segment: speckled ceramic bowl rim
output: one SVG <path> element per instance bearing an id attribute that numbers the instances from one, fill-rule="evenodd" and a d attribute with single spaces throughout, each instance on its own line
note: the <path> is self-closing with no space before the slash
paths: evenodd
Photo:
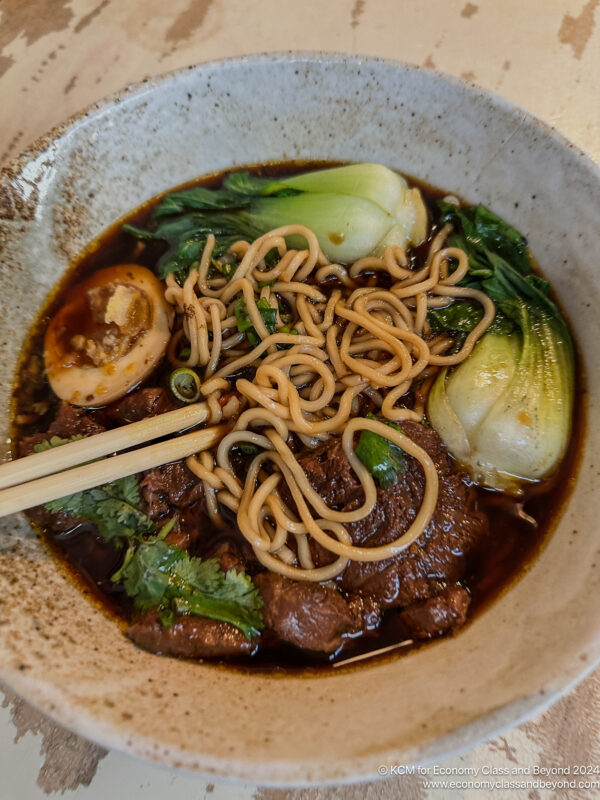
<path id="1" fill-rule="evenodd" d="M 110 93 L 73 114 L 38 137 L 19 153 L 0 165 L 0 169 L 20 169 L 24 159 L 46 148 L 48 144 L 62 136 L 79 121 L 93 115 L 100 115 L 133 95 L 142 95 L 187 73 L 198 69 L 205 70 L 238 65 L 269 62 L 276 63 L 282 60 L 355 62 L 359 64 L 380 64 L 410 72 L 427 72 L 452 85 L 466 87 L 474 95 L 489 98 L 494 104 L 510 112 L 519 111 L 528 122 L 540 126 L 544 133 L 588 162 L 588 166 L 596 171 L 600 180 L 600 164 L 558 129 L 520 104 L 490 89 L 486 89 L 471 81 L 451 75 L 433 67 L 424 67 L 399 60 L 367 55 L 334 51 L 289 50 L 285 51 L 272 51 L 199 62 L 171 70 L 133 82 L 120 89 Z"/>
<path id="2" fill-rule="evenodd" d="M 317 52 L 289 51 L 253 55 L 205 62 L 182 68 L 132 84 L 92 104 L 86 109 L 75 114 L 36 140 L 19 155 L 1 166 L 0 177 L 18 174 L 26 163 L 56 140 L 69 135 L 80 120 L 91 117 L 99 119 L 122 101 L 134 96 L 140 97 L 176 80 L 189 71 L 205 71 L 256 63 L 289 61 L 312 62 L 351 62 L 357 64 L 380 64 L 390 68 L 410 72 L 422 72 L 423 68 L 397 61 L 353 54 Z M 600 629 L 590 643 L 590 658 L 584 668 L 555 676 L 553 690 L 540 693 L 532 693 L 511 704 L 492 710 L 463 726 L 457 726 L 448 736 L 452 742 L 441 739 L 423 755 L 414 754 L 413 763 L 432 763 L 440 758 L 464 752 L 483 739 L 496 735 L 506 729 L 520 723 L 548 706 L 583 679 L 600 664 Z M 528 125 L 537 125 L 546 137 L 551 137 L 560 147 L 569 149 L 585 162 L 586 170 L 594 174 L 600 184 L 600 168 L 590 157 L 553 127 L 526 110 L 499 95 L 438 71 L 427 69 L 437 78 L 450 84 L 467 88 L 473 98 L 485 98 L 495 107 L 510 113 L 518 112 Z M 13 688 L 59 723 L 66 724 L 75 731 L 109 747 L 115 746 L 115 741 L 106 730 L 97 730 L 92 719 L 73 718 L 57 709 L 50 708 L 44 697 L 27 682 L 27 677 L 11 671 L 7 681 Z M 367 759 L 369 766 L 358 764 L 357 770 L 346 775 L 317 775 L 314 780 L 300 781 L 295 777 L 290 781 L 275 776 L 270 780 L 268 771 L 260 776 L 263 783 L 284 784 L 340 782 L 375 776 L 374 767 L 378 758 L 385 764 L 390 754 L 382 753 Z M 206 764 L 203 773 L 236 779 L 249 779 L 249 775 L 228 775 L 226 758 L 222 766 Z M 122 749 L 133 755 L 139 755 L 135 748 L 121 745 Z"/>

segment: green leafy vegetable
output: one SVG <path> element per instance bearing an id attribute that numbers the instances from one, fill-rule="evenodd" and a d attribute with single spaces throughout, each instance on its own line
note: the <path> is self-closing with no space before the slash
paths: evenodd
<path id="1" fill-rule="evenodd" d="M 510 318 L 510 304 L 506 310 L 502 306 L 505 301 L 520 298 L 533 302 L 540 307 L 544 307 L 564 325 L 560 313 L 548 296 L 549 283 L 532 272 L 532 266 L 524 237 L 507 223 L 481 205 L 463 209 L 440 200 L 439 205 L 442 212 L 441 222 L 450 222 L 455 228 L 450 240 L 451 244 L 466 251 L 469 261 L 469 272 L 463 283 L 480 288 L 488 294 Z"/>
<path id="2" fill-rule="evenodd" d="M 192 614 L 230 623 L 241 629 L 248 638 L 260 631 L 264 625 L 261 614 L 262 598 L 247 574 L 233 570 L 223 573 L 217 560 L 190 557 L 186 551 L 164 540 L 176 522 L 176 517 L 171 518 L 157 534 L 155 524 L 139 509 L 140 496 L 137 478 L 132 475 L 92 489 L 70 495 L 46 504 L 46 508 L 53 513 L 64 511 L 79 519 L 85 519 L 95 524 L 100 535 L 108 541 L 126 548 L 122 564 L 112 577 L 113 582 L 122 582 L 127 595 L 132 598 L 136 609 L 142 613 L 156 609 L 163 624 L 172 625 L 177 614 Z M 35 446 L 38 452 L 62 445 L 82 436 L 70 440 L 54 437 Z"/>
<path id="3" fill-rule="evenodd" d="M 52 436 L 47 440 L 34 444 L 33 450 L 37 453 L 46 451 L 65 444 L 83 439 L 83 435 L 79 434 L 67 439 L 56 436 Z"/>
<path id="4" fill-rule="evenodd" d="M 156 609 L 163 622 L 171 622 L 175 614 L 187 613 L 228 622 L 241 629 L 248 638 L 262 630 L 263 624 L 260 612 L 262 598 L 247 575 L 231 570 L 225 573 L 220 568 L 217 559 L 203 560 L 191 557 L 184 550 L 160 540 L 141 544 L 123 572 L 124 586 L 129 596 L 133 598 L 136 609 L 143 613 Z"/>
<path id="5" fill-rule="evenodd" d="M 278 329 L 277 333 L 286 333 L 292 335 L 299 335 L 298 330 L 287 324 Z M 278 343 L 276 348 L 279 350 L 285 350 L 290 349 L 294 346 L 292 344 Z M 284 315 L 280 315 L 283 317 Z"/>
<path id="6" fill-rule="evenodd" d="M 531 263 L 525 238 L 513 227 L 482 205 L 461 209 L 455 205 L 440 201 L 439 206 L 443 213 L 442 222 L 460 223 L 460 229 L 454 234 L 458 238 L 463 238 L 467 245 L 467 251 L 473 260 L 472 268 L 476 268 L 478 256 L 482 258 L 481 266 L 485 270 L 485 260 L 492 253 L 501 258 L 524 276 L 531 272 Z"/>
<path id="7" fill-rule="evenodd" d="M 241 295 L 236 302 L 234 309 L 237 322 L 237 327 L 239 332 L 245 332 L 249 342 L 254 348 L 261 340 L 254 327 L 251 319 L 248 313 L 244 298 Z M 270 334 L 274 333 L 277 320 L 277 310 L 271 307 L 266 298 L 261 298 L 256 304 L 265 325 Z"/>
<path id="8" fill-rule="evenodd" d="M 280 194 L 282 190 L 277 181 L 271 178 L 265 178 L 260 176 L 256 176 L 246 171 L 232 173 L 225 178 L 224 185 L 225 189 L 238 195 L 242 195 L 250 198 L 265 195 L 276 194 Z"/>
<path id="9" fill-rule="evenodd" d="M 450 243 L 465 250 L 469 260 L 469 270 L 462 282 L 486 292 L 497 305 L 496 319 L 468 358 L 453 370 L 443 369 L 428 397 L 428 417 L 451 451 L 470 471 L 478 482 L 504 491 L 518 492 L 523 481 L 539 480 L 551 472 L 563 456 L 569 440 L 574 392 L 574 359 L 572 342 L 565 322 L 549 295 L 549 283 L 533 273 L 525 240 L 519 232 L 482 206 L 463 209 L 441 201 L 442 221 L 451 222 L 454 228 Z M 467 331 L 476 325 L 480 315 L 470 303 L 457 304 L 428 313 L 433 330 Z"/>
<path id="10" fill-rule="evenodd" d="M 426 233 L 427 215 L 419 190 L 410 188 L 400 175 L 379 164 L 356 164 L 274 179 L 253 176 L 246 172 L 233 173 L 226 178 L 222 189 L 212 190 L 201 187 L 173 193 L 164 197 L 151 216 L 147 229 L 124 225 L 122 229 L 139 239 L 167 242 L 167 249 L 158 262 L 157 271 L 161 278 L 174 271 L 179 281 L 183 281 L 191 268 L 200 258 L 209 233 L 214 233 L 217 242 L 215 255 L 221 255 L 239 238 L 253 239 L 273 228 L 290 224 L 303 224 L 314 231 L 325 254 L 333 261 L 350 262 L 372 253 L 381 253 L 389 243 L 404 246 L 422 241 Z M 287 239 L 291 247 L 306 247 L 303 237 L 292 236 Z"/>
<path id="11" fill-rule="evenodd" d="M 434 332 L 438 333 L 445 332 L 452 333 L 457 339 L 461 343 L 469 332 L 473 330 L 479 323 L 483 316 L 482 306 L 478 303 L 467 300 L 458 300 L 446 307 L 428 310 L 428 319 Z M 488 331 L 500 333 L 510 333 L 515 326 L 502 312 L 498 312 Z"/>
<path id="12" fill-rule="evenodd" d="M 459 300 L 445 307 L 437 309 L 430 309 L 428 312 L 428 318 L 434 332 L 463 332 L 467 333 L 474 329 L 481 320 L 483 316 L 483 311 L 481 305 L 467 301 Z"/>
<path id="13" fill-rule="evenodd" d="M 193 265 L 200 260 L 209 234 L 214 234 L 216 238 L 216 245 L 213 255 L 220 256 L 235 242 L 241 238 L 254 239 L 262 232 L 243 217 L 228 213 L 217 213 L 211 211 L 204 213 L 196 212 L 165 221 L 160 216 L 155 222 L 151 221 L 149 229 L 142 229 L 129 225 L 123 225 L 122 230 L 141 240 L 153 240 L 167 243 L 167 249 L 159 259 L 155 268 L 159 277 L 164 279 L 169 273 L 174 272 L 180 282 L 184 281 Z"/>
<path id="14" fill-rule="evenodd" d="M 404 450 L 383 437 L 369 430 L 363 430 L 360 435 L 358 444 L 355 450 L 356 455 L 384 490 L 389 488 L 397 482 L 399 474 L 404 472 L 406 467 Z M 377 417 L 368 413 L 367 418 L 379 421 L 396 430 L 401 431 L 400 427 L 394 423 Z"/>
<path id="15" fill-rule="evenodd" d="M 191 189 L 166 195 L 153 211 L 153 219 L 158 219 L 168 216 L 176 215 L 191 210 L 228 210 L 241 208 L 249 205 L 250 200 L 239 196 L 240 194 L 223 189 L 219 190 L 212 190 L 202 187 L 196 187 Z"/>
<path id="16" fill-rule="evenodd" d="M 91 489 L 48 502 L 45 506 L 51 513 L 66 512 L 77 518 L 85 519 L 95 524 L 99 532 L 106 540 L 139 538 L 146 534 L 154 532 L 156 528 L 155 524 L 139 509 L 140 501 L 138 482 L 134 474 Z"/>
<path id="17" fill-rule="evenodd" d="M 253 456 L 259 453 L 259 449 L 257 446 L 250 443 L 240 442 L 237 446 L 238 450 L 245 455 L 251 455 Z"/>

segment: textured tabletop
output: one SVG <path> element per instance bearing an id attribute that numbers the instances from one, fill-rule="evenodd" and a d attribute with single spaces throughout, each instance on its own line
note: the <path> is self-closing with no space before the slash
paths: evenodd
<path id="1" fill-rule="evenodd" d="M 383 56 L 438 69 L 504 95 L 549 122 L 596 159 L 600 159 L 600 0 L 303 0 L 4 0 L 0 0 L 0 162 L 5 161 L 46 130 L 104 95 L 142 78 L 201 61 L 262 51 L 325 50 Z M 600 748 L 600 674 L 596 672 L 544 714 L 467 753 L 430 768 L 429 774 L 392 776 L 374 784 L 293 791 L 217 783 L 143 764 L 117 753 L 107 752 L 56 726 L 6 690 L 6 702 L 0 710 L 0 799 L 35 800 L 54 793 L 84 800 L 145 798 L 295 800 L 374 798 L 481 798 L 542 800 L 600 797 L 600 789 L 585 786 L 600 779 Z M 480 786 L 482 781 L 538 781 L 538 785 L 526 789 Z M 428 788 L 429 780 L 471 781 L 474 788 Z M 589 766 L 595 772 L 580 777 L 581 787 L 561 787 L 561 782 L 573 783 L 576 766 Z M 556 775 L 556 767 L 571 773 Z"/>

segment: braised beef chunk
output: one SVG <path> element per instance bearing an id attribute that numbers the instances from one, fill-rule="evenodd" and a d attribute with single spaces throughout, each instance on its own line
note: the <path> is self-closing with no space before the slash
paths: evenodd
<path id="1" fill-rule="evenodd" d="M 105 427 L 95 420 L 85 409 L 71 405 L 64 401 L 60 405 L 58 414 L 54 422 L 50 425 L 48 433 L 54 435 L 64 438 L 69 438 L 77 435 L 88 436 L 105 431 Z"/>
<path id="2" fill-rule="evenodd" d="M 207 518 L 203 499 L 198 501 L 184 508 L 169 510 L 169 516 L 156 521 L 159 528 L 164 524 L 174 515 L 176 519 L 175 524 L 166 537 L 167 542 L 189 552 L 196 556 L 197 543 L 203 539 L 206 535 L 210 535 L 210 522 Z"/>
<path id="3" fill-rule="evenodd" d="M 330 653 L 339 649 L 345 635 L 359 633 L 368 626 L 376 625 L 376 605 L 372 600 L 356 601 L 352 607 L 336 589 L 315 583 L 294 581 L 275 573 L 263 572 L 255 577 L 254 582 L 261 593 L 264 603 L 262 611 L 265 624 L 283 641 L 311 651 Z"/>
<path id="4" fill-rule="evenodd" d="M 225 527 L 217 529 L 207 516 L 201 483 L 182 461 L 150 469 L 138 477 L 144 512 L 160 526 L 176 514 L 177 520 L 166 541 L 202 558 L 218 558 L 221 570 L 247 571 L 263 597 L 264 633 L 249 641 L 241 631 L 228 623 L 192 616 L 179 616 L 172 627 L 164 627 L 155 611 L 135 619 L 126 632 L 130 639 L 150 652 L 192 658 L 246 657 L 285 642 L 317 657 L 351 651 L 359 637 L 378 635 L 383 611 L 389 608 L 399 609 L 394 618 L 403 634 L 420 641 L 453 632 L 465 623 L 470 601 L 469 592 L 458 583 L 468 573 L 469 562 L 488 533 L 487 517 L 476 509 L 473 495 L 464 475 L 455 469 L 437 432 L 416 423 L 406 422 L 401 425 L 407 435 L 430 454 L 439 476 L 439 495 L 434 515 L 425 532 L 403 553 L 382 562 L 350 562 L 334 585 L 292 580 L 264 569 L 224 508 Z M 366 547 L 382 546 L 400 538 L 413 522 L 421 505 L 424 491 L 424 477 L 419 463 L 407 454 L 405 471 L 398 476 L 397 483 L 386 490 L 377 489 L 377 504 L 365 519 L 345 525 L 354 544 Z M 63 402 L 49 430 L 22 441 L 24 451 L 29 453 L 36 442 L 55 436 L 92 435 L 113 427 L 172 409 L 174 403 L 163 389 L 151 388 L 138 391 L 100 411 L 87 411 Z M 336 439 L 298 458 L 312 485 L 329 507 L 343 511 L 356 510 L 363 502 L 363 489 L 345 456 L 340 439 Z M 32 518 L 64 538 L 75 532 L 69 555 L 77 564 L 82 546 L 95 548 L 100 556 L 108 546 L 98 540 L 94 527 L 79 536 L 80 521 L 63 513 L 51 515 L 42 507 L 32 510 Z M 104 566 L 101 577 L 88 568 L 88 577 L 110 593 L 115 591 L 110 578 L 123 555 L 111 545 L 107 553 L 116 560 Z M 335 557 L 313 541 L 311 548 L 317 567 L 328 563 Z"/>
<path id="5" fill-rule="evenodd" d="M 20 444 L 20 456 L 31 454 L 36 443 L 45 441 L 56 435 L 67 439 L 77 435 L 90 436 L 121 425 L 137 421 L 173 410 L 179 406 L 171 394 L 161 387 L 140 389 L 103 409 L 90 411 L 87 409 L 72 405 L 63 400 L 60 404 L 58 414 L 46 433 L 37 433 L 23 439 Z"/>
<path id="6" fill-rule="evenodd" d="M 60 404 L 58 414 L 46 433 L 37 433 L 23 439 L 20 443 L 19 454 L 25 456 L 33 452 L 34 446 L 55 436 L 70 438 L 76 435 L 89 436 L 111 428 L 137 421 L 173 410 L 179 406 L 171 394 L 163 388 L 154 387 L 139 390 L 112 404 L 103 409 L 90 412 L 86 409 L 71 405 L 63 400 Z"/>
<path id="7" fill-rule="evenodd" d="M 205 559 L 215 558 L 219 561 L 221 569 L 226 572 L 232 569 L 245 572 L 252 576 L 265 569 L 258 560 L 250 544 L 236 528 L 225 522 L 223 528 L 212 527 L 209 521 L 210 536 L 202 538 L 195 554 Z"/>
<path id="8" fill-rule="evenodd" d="M 173 410 L 179 406 L 171 393 L 162 388 L 153 387 L 139 390 L 127 395 L 122 399 L 107 406 L 102 412 L 102 416 L 111 427 L 135 422 Z"/>
<path id="9" fill-rule="evenodd" d="M 239 550 L 230 542 L 224 542 L 217 547 L 212 557 L 218 558 L 220 569 L 225 572 L 235 569 L 238 573 L 244 571 L 246 566 Z"/>
<path id="10" fill-rule="evenodd" d="M 356 594 L 357 595 L 350 595 L 347 599 L 350 611 L 354 618 L 357 629 L 363 632 L 373 631 L 378 627 L 381 620 L 381 611 L 379 603 L 373 596 Z"/>
<path id="11" fill-rule="evenodd" d="M 22 457 L 33 452 L 36 444 L 46 441 L 55 436 L 65 439 L 68 439 L 77 435 L 87 436 L 102 432 L 107 429 L 93 418 L 85 409 L 71 405 L 62 400 L 56 419 L 52 423 L 46 433 L 37 433 L 23 439 L 20 443 L 19 452 Z"/>
<path id="12" fill-rule="evenodd" d="M 73 529 L 83 521 L 65 512 L 51 513 L 42 505 L 31 508 L 26 511 L 31 520 L 37 525 L 54 533 L 62 533 Z"/>
<path id="13" fill-rule="evenodd" d="M 327 506 L 339 510 L 344 509 L 354 501 L 358 499 L 360 505 L 364 497 L 361 485 L 344 453 L 341 440 L 336 439 L 332 442 L 327 442 L 316 449 L 300 456 L 298 460 L 313 487 L 322 498 Z"/>
<path id="14" fill-rule="evenodd" d="M 406 435 L 428 452 L 435 464 L 440 479 L 438 500 L 432 520 L 420 538 L 398 556 L 381 562 L 351 562 L 341 577 L 341 585 L 345 591 L 371 594 L 385 607 L 405 607 L 437 595 L 449 583 L 454 583 L 463 577 L 468 567 L 469 557 L 475 553 L 488 533 L 487 516 L 475 508 L 474 495 L 463 474 L 455 469 L 437 432 L 414 422 L 402 422 L 402 428 Z M 412 456 L 406 456 L 406 470 L 399 474 L 397 483 L 386 490 L 378 489 L 376 506 L 365 519 L 345 525 L 355 545 L 370 547 L 388 544 L 402 536 L 415 518 L 423 498 L 424 478 L 420 465 Z M 350 468 L 340 442 L 335 441 L 299 459 L 313 486 L 330 506 L 343 510 L 354 510 L 363 503 L 363 494 L 358 480 Z M 319 563 L 326 563 L 328 556 L 317 550 L 315 555 Z"/>
<path id="15" fill-rule="evenodd" d="M 418 640 L 428 639 L 440 636 L 458 629 L 465 623 L 470 602 L 470 597 L 466 589 L 456 584 L 447 588 L 441 593 L 422 602 L 414 604 L 400 613 L 400 617 L 409 631 L 412 638 Z"/>
<path id="16" fill-rule="evenodd" d="M 63 401 L 60 405 L 58 414 L 46 433 L 37 433 L 24 438 L 19 445 L 19 455 L 22 457 L 34 453 L 36 445 L 49 440 L 56 436 L 65 439 L 78 435 L 86 436 L 102 432 L 106 429 L 94 420 L 84 409 L 69 404 Z M 49 513 L 44 506 L 37 506 L 28 511 L 30 518 L 38 525 L 56 533 L 60 533 L 72 529 L 82 521 L 64 512 L 53 514 Z"/>
<path id="17" fill-rule="evenodd" d="M 31 454 L 36 451 L 35 450 L 36 445 L 48 441 L 52 436 L 48 433 L 35 433 L 20 440 L 18 447 L 18 457 L 24 457 Z"/>
<path id="18" fill-rule="evenodd" d="M 98 424 L 81 409 L 62 402 L 57 419 L 52 423 L 48 431 L 44 433 L 37 433 L 23 438 L 19 443 L 19 456 L 23 457 L 32 454 L 35 450 L 35 446 L 49 440 L 54 436 L 67 439 L 79 434 L 85 436 L 104 431 L 104 427 Z"/>
<path id="19" fill-rule="evenodd" d="M 153 653 L 176 656 L 193 659 L 244 656 L 254 655 L 258 651 L 259 636 L 248 640 L 243 632 L 231 624 L 202 617 L 188 616 L 178 616 L 173 626 L 164 628 L 155 612 L 150 612 L 142 617 L 128 628 L 127 635 L 135 644 Z"/>
<path id="20" fill-rule="evenodd" d="M 203 496 L 202 485 L 196 476 L 187 468 L 183 462 L 175 462 L 145 472 L 140 484 L 140 489 L 147 508 L 147 514 L 152 519 L 158 519 L 171 514 L 174 508 L 185 508 L 200 500 Z"/>

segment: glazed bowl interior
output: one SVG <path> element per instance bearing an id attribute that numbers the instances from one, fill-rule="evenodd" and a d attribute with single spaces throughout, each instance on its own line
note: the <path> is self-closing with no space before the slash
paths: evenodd
<path id="1" fill-rule="evenodd" d="M 592 668 L 600 657 L 600 553 L 596 530 L 600 509 L 593 454 L 600 449 L 597 418 L 599 281 L 593 253 L 600 252 L 600 176 L 596 167 L 551 129 L 505 101 L 440 75 L 390 62 L 339 56 L 287 54 L 204 64 L 122 92 L 56 130 L 4 170 L 0 181 L 1 387 L 1 435 L 7 438 L 10 394 L 19 351 L 38 309 L 73 257 L 112 222 L 153 195 L 198 176 L 236 165 L 287 159 L 377 161 L 490 207 L 527 234 L 533 254 L 556 289 L 573 326 L 585 369 L 589 416 L 588 433 L 574 488 L 547 546 L 522 578 L 460 634 L 398 658 L 317 677 L 250 674 L 211 665 L 157 657 L 135 648 L 107 615 L 66 578 L 21 515 L 0 520 L 0 674 L 13 688 L 67 726 L 100 743 L 173 766 L 264 783 L 302 783 L 374 776 L 378 765 L 438 759 L 530 714 Z"/>

